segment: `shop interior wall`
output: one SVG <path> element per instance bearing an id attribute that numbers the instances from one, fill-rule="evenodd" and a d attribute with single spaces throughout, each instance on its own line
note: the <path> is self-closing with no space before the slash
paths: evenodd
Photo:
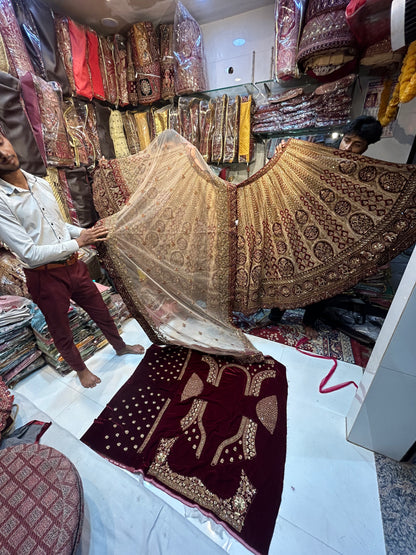
<path id="1" fill-rule="evenodd" d="M 274 42 L 274 6 L 271 5 L 201 26 L 203 36 L 208 78 L 208 89 L 217 89 L 252 82 L 252 64 L 253 50 L 255 53 L 254 76 L 255 82 L 268 80 L 272 78 L 272 50 Z M 241 46 L 234 46 L 233 41 L 239 38 L 245 39 L 245 44 Z M 232 66 L 233 73 L 228 72 Z"/>

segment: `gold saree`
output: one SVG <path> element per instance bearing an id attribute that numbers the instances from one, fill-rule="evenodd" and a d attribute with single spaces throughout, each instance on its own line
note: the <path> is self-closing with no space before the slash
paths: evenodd
<path id="1" fill-rule="evenodd" d="M 96 172 L 93 188 L 96 209 L 110 229 L 104 261 L 131 311 L 154 342 L 178 344 L 206 352 L 248 357 L 256 356 L 256 352 L 245 336 L 231 324 L 232 311 L 250 313 L 262 307 L 296 308 L 339 294 L 373 272 L 416 240 L 416 169 L 412 166 L 382 162 L 365 157 L 293 139 L 259 172 L 238 186 L 228 183 L 215 175 L 195 148 L 171 129 L 160 134 L 146 150 L 135 155 L 105 162 Z"/>

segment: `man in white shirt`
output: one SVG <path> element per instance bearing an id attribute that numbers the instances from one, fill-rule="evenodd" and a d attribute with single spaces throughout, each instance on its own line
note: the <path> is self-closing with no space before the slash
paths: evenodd
<path id="1" fill-rule="evenodd" d="M 0 238 L 23 263 L 27 286 L 33 301 L 37 304 L 44 315 L 50 332 L 57 348 L 65 360 L 77 373 L 82 385 L 88 388 L 94 387 L 102 381 L 86 367 L 74 342 L 69 324 L 68 313 L 69 304 L 71 298 L 84 309 L 97 324 L 118 355 L 131 354 L 143 354 L 144 348 L 140 345 L 126 345 L 121 337 L 104 301 L 90 277 L 86 265 L 78 259 L 77 252 L 80 247 L 104 241 L 108 232 L 107 228 L 84 229 L 67 223 L 63 220 L 53 193 L 47 181 L 21 170 L 19 160 L 10 142 L 0 133 Z"/>

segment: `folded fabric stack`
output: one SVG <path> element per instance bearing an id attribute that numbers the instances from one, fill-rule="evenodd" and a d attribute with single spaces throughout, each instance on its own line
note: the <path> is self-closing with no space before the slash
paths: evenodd
<path id="1" fill-rule="evenodd" d="M 336 81 L 319 86 L 312 92 L 305 92 L 303 88 L 297 88 L 269 98 L 267 104 L 259 105 L 256 110 L 253 117 L 253 133 L 276 132 L 304 129 L 312 127 L 322 127 L 343 125 L 349 121 L 352 100 L 348 90 L 355 81 L 355 75 L 351 74 Z"/>
<path id="2" fill-rule="evenodd" d="M 69 321 L 75 344 L 79 350 L 83 360 L 87 360 L 98 350 L 107 345 L 107 341 L 100 330 L 85 311 L 75 304 L 71 304 L 68 313 Z M 57 350 L 55 346 L 44 317 L 39 309 L 35 304 L 34 312 L 31 324 L 35 335 L 38 347 L 43 353 L 46 360 L 60 375 L 65 375 L 71 372 L 71 368 L 64 360 Z M 101 293 L 118 328 L 120 328 L 123 322 L 130 316 L 120 296 L 112 293 L 110 288 L 100 284 L 96 284 Z"/>
<path id="3" fill-rule="evenodd" d="M 31 301 L 23 297 L 17 296 L 8 295 L 0 297 L 0 376 L 9 387 L 13 386 L 22 379 L 45 364 L 45 361 L 40 350 L 38 349 L 35 336 L 31 328 L 31 324 L 32 314 L 31 310 L 34 305 Z"/>

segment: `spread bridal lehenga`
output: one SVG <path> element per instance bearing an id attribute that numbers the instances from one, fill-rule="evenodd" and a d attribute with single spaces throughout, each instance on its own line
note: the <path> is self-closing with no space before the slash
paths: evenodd
<path id="1" fill-rule="evenodd" d="M 213 354 L 235 356 L 255 360 L 260 355 L 241 331 L 230 324 L 233 310 L 249 314 L 260 308 L 297 308 L 336 295 L 375 272 L 377 268 L 414 243 L 416 236 L 416 167 L 409 165 L 389 163 L 295 139 L 289 140 L 264 168 L 239 185 L 229 183 L 216 176 L 194 147 L 174 131 L 165 131 L 156 138 L 147 149 L 135 155 L 103 162 L 96 172 L 93 187 L 96 209 L 110 231 L 103 254 L 103 260 L 134 317 L 139 321 L 152 341 L 158 344 L 175 344 Z"/>

